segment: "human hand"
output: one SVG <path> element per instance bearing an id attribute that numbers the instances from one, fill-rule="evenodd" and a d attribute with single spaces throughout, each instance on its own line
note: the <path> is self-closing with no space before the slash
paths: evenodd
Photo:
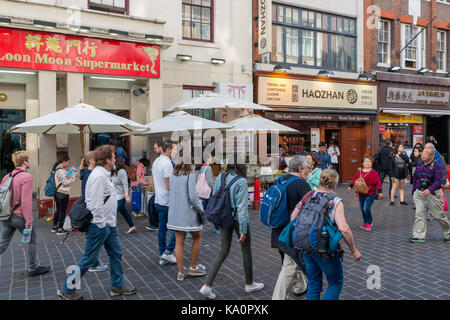
<path id="1" fill-rule="evenodd" d="M 361 253 L 356 249 L 352 254 L 354 259 L 358 261 L 361 259 Z"/>
<path id="2" fill-rule="evenodd" d="M 30 230 L 31 233 L 32 229 L 32 225 L 28 226 L 24 226 Z"/>
<path id="3" fill-rule="evenodd" d="M 126 196 L 125 199 L 126 199 L 126 203 L 130 204 L 131 202 L 131 200 L 129 196 Z"/>
<path id="4" fill-rule="evenodd" d="M 352 188 L 350 187 L 348 187 L 347 190 L 348 193 L 350 193 Z"/>
<path id="5" fill-rule="evenodd" d="M 383 195 L 384 194 L 380 193 L 378 195 L 378 200 L 383 200 Z"/>
<path id="6" fill-rule="evenodd" d="M 422 194 L 424 197 L 428 197 L 431 193 L 427 188 Z"/>
<path id="7" fill-rule="evenodd" d="M 243 243 L 244 242 L 246 238 L 246 234 L 241 234 L 239 239 L 238 242 L 239 243 Z"/>

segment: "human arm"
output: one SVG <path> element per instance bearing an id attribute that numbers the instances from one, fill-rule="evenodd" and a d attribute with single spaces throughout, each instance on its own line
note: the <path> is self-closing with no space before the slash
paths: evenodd
<path id="1" fill-rule="evenodd" d="M 353 187 L 355 182 L 358 177 L 359 179 L 360 173 L 360 171 L 358 171 L 355 175 L 354 177 L 350 183 L 349 187 L 347 188 L 347 192 L 350 192 Z"/>
<path id="2" fill-rule="evenodd" d="M 86 201 L 87 208 L 91 211 L 93 218 L 100 229 L 106 227 L 105 218 L 105 207 L 104 203 L 105 197 L 105 193 L 107 185 L 107 178 L 103 176 L 96 176 L 91 178 L 90 185 L 87 186 Z"/>
<path id="3" fill-rule="evenodd" d="M 58 187 L 61 183 L 61 186 L 65 187 L 69 187 L 73 182 L 75 182 L 77 175 L 70 175 L 72 176 L 67 175 L 67 171 L 63 169 L 60 169 L 55 172 L 55 179 L 56 187 Z"/>
<path id="4" fill-rule="evenodd" d="M 120 169 L 122 170 L 119 170 L 118 175 L 117 173 L 119 180 L 120 178 L 121 183 L 123 186 L 125 198 L 127 203 L 129 203 L 131 202 L 128 191 L 129 190 L 127 173 L 126 172 L 124 169 Z"/>
<path id="5" fill-rule="evenodd" d="M 167 190 L 170 190 L 170 183 L 169 178 L 173 171 L 173 167 L 171 163 L 168 162 L 164 164 L 163 170 L 163 174 L 164 180 Z"/>
<path id="6" fill-rule="evenodd" d="M 234 195 L 236 214 L 239 224 L 239 231 L 241 235 L 247 235 L 248 215 L 248 187 L 246 179 L 240 179 L 232 186 L 233 190 L 235 187 L 235 192 L 232 193 L 232 197 Z"/>
<path id="7" fill-rule="evenodd" d="M 205 170 L 205 174 L 207 183 L 210 188 L 213 189 L 214 187 L 214 178 L 212 170 L 213 169 L 209 166 L 207 166 Z"/>
<path id="8" fill-rule="evenodd" d="M 441 166 L 437 163 L 435 163 L 433 170 L 433 176 L 434 180 L 432 184 L 423 192 L 423 194 L 425 197 L 429 195 L 430 194 L 434 194 L 436 190 L 440 189 L 441 188 L 442 178 L 442 170 Z"/>
<path id="9" fill-rule="evenodd" d="M 197 194 L 196 187 L 197 175 L 195 174 L 190 174 L 188 177 L 188 190 L 189 200 L 196 210 L 197 211 L 204 212 L 204 210 L 201 202 Z"/>
<path id="10" fill-rule="evenodd" d="M 25 220 L 25 225 L 26 227 L 31 229 L 33 221 L 32 203 L 33 181 L 33 176 L 31 175 L 27 175 L 24 179 L 21 188 L 21 194 L 20 205 L 22 209 L 22 213 Z"/>
<path id="11" fill-rule="evenodd" d="M 361 256 L 361 254 L 357 249 L 354 240 L 352 232 L 346 221 L 344 213 L 344 208 L 341 200 L 337 205 L 335 211 L 335 222 L 344 239 L 350 250 L 355 260 L 360 260 Z"/>

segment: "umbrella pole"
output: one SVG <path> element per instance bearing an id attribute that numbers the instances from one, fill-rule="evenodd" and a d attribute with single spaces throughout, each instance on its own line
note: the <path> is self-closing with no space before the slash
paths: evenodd
<path id="1" fill-rule="evenodd" d="M 84 136 L 84 131 L 82 126 L 79 127 L 80 133 L 80 137 L 81 153 L 81 158 L 84 158 L 85 141 Z"/>

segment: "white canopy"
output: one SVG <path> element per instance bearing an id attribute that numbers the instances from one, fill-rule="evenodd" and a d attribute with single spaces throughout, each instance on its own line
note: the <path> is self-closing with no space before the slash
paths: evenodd
<path id="1" fill-rule="evenodd" d="M 196 116 L 194 116 L 184 111 L 176 111 L 161 118 L 144 125 L 148 128 L 144 130 L 136 130 L 132 132 L 124 134 L 123 136 L 134 135 L 147 135 L 151 134 L 172 132 L 176 131 L 191 130 L 220 129 L 225 129 L 233 127 L 228 124 L 214 121 L 206 119 Z"/>
<path id="2" fill-rule="evenodd" d="M 165 112 L 168 112 L 176 110 L 193 109 L 222 109 L 227 108 L 240 109 L 263 110 L 271 110 L 270 108 L 257 104 L 251 102 L 220 95 L 216 93 L 207 93 L 195 98 L 190 99 L 179 102 L 166 107 L 164 109 Z"/>
<path id="3" fill-rule="evenodd" d="M 95 133 L 127 132 L 138 129 L 146 129 L 146 127 L 140 124 L 130 120 L 99 109 L 85 103 L 81 103 L 70 107 L 68 107 L 60 111 L 48 114 L 38 118 L 16 125 L 9 130 L 12 132 L 46 134 L 55 134 L 59 133 L 72 134 L 76 134 L 81 132 L 86 134 Z"/>
<path id="4" fill-rule="evenodd" d="M 258 115 L 252 114 L 247 115 L 239 118 L 227 123 L 233 126 L 233 128 L 228 130 L 237 131 L 268 131 L 289 132 L 298 132 L 298 130 L 293 129 L 289 127 L 267 119 Z"/>

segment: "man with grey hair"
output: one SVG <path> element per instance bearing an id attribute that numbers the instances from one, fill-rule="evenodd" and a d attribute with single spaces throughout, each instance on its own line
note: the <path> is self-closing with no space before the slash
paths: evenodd
<path id="1" fill-rule="evenodd" d="M 413 227 L 413 235 L 408 241 L 415 243 L 423 243 L 425 240 L 427 225 L 426 214 L 428 210 L 434 218 L 440 223 L 444 233 L 444 242 L 450 242 L 450 223 L 443 209 L 443 192 L 442 188 L 443 172 L 441 165 L 435 159 L 435 147 L 427 142 L 422 153 L 422 159 L 417 166 L 413 178 L 413 189 L 412 191 L 416 208 L 415 221 Z"/>
<path id="2" fill-rule="evenodd" d="M 285 225 L 272 229 L 272 248 L 278 248 L 282 261 L 283 266 L 273 293 L 273 300 L 284 300 L 288 298 L 291 288 L 294 288 L 294 294 L 298 295 L 305 294 L 307 287 L 307 283 L 305 274 L 300 268 L 301 261 L 297 259 L 295 253 L 283 246 L 278 240 L 281 233 Z M 293 177 L 298 177 L 294 180 L 286 187 L 287 199 L 287 210 L 286 214 L 290 215 L 294 211 L 295 207 L 311 189 L 307 181 L 307 179 L 312 169 L 312 165 L 310 161 L 306 156 L 300 155 L 295 155 L 289 162 L 289 173 L 279 178 L 287 180 Z"/>

